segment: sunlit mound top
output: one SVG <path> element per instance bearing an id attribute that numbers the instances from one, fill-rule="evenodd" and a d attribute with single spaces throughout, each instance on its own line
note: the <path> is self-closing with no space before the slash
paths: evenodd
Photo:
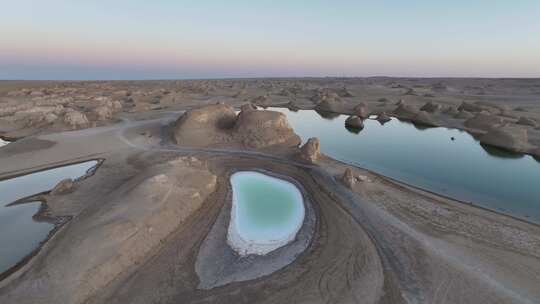
<path id="1" fill-rule="evenodd" d="M 262 110 L 258 110 L 248 107 L 243 107 L 243 110 L 237 115 L 231 106 L 219 104 L 205 106 L 188 111 L 181 116 L 175 123 L 173 132 L 174 136 L 174 140 L 178 145 L 198 147 L 223 146 L 240 146 L 250 148 L 261 148 L 278 145 L 285 146 L 298 146 L 300 143 L 300 139 L 294 132 L 283 113 L 272 111 Z"/>

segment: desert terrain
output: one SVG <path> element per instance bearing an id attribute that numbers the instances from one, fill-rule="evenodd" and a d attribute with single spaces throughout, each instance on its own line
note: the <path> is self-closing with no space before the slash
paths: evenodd
<path id="1" fill-rule="evenodd" d="M 317 137 L 303 142 L 282 113 L 265 109 L 271 107 L 316 111 L 323 117 L 348 114 L 347 126 L 360 128 L 369 117 L 383 123 L 392 116 L 425 127 L 449 127 L 469 133 L 482 144 L 540 159 L 540 79 L 393 78 L 372 77 L 368 78 L 324 78 L 66 82 L 44 81 L 0 81 L 0 137 L 10 143 L 0 148 L 0 181 L 32 172 L 88 160 L 99 160 L 99 167 L 83 179 L 65 183 L 30 199 L 43 201 L 37 218 L 55 223 L 57 227 L 35 252 L 0 276 L 0 303 L 540 303 L 540 225 L 452 199 L 338 160 L 322 153 Z M 224 240 L 231 200 L 230 175 L 243 170 L 272 172 L 298 184 L 309 210 L 296 240 L 266 255 L 241 257 L 232 252 Z"/>

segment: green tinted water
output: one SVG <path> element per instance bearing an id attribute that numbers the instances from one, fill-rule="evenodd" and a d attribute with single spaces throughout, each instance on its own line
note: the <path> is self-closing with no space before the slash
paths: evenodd
<path id="1" fill-rule="evenodd" d="M 232 246 L 242 251 L 263 254 L 281 246 L 292 240 L 302 225 L 305 211 L 301 192 L 295 185 L 287 181 L 257 172 L 245 171 L 236 173 L 231 176 L 231 182 L 233 194 L 233 204 L 231 212 L 231 221 L 229 229 L 229 240 Z"/>

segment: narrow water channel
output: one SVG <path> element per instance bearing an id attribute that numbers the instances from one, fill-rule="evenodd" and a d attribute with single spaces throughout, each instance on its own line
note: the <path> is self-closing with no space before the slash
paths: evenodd
<path id="1" fill-rule="evenodd" d="M 37 172 L 0 181 L 0 273 L 4 272 L 15 265 L 39 246 L 42 241 L 46 239 L 51 230 L 54 228 L 54 224 L 34 220 L 33 217 L 39 210 L 41 206 L 41 202 L 36 201 L 8 206 L 12 203 L 23 198 L 51 190 L 59 181 L 68 178 L 76 179 L 86 174 L 89 170 L 97 165 L 99 161 L 93 160 L 85 162 L 56 168 Z"/>

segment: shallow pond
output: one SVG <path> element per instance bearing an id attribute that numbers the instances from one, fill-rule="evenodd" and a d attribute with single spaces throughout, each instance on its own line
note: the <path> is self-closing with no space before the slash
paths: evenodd
<path id="1" fill-rule="evenodd" d="M 232 174 L 230 181 L 233 193 L 231 215 L 227 239 L 229 244 L 241 255 L 252 254 L 265 254 L 278 248 L 293 240 L 301 227 L 305 216 L 305 211 L 302 194 L 298 188 L 290 182 L 257 172 L 243 171 Z"/>
<path id="2" fill-rule="evenodd" d="M 303 110 L 296 112 L 281 108 L 270 108 L 286 114 L 295 131 L 305 141 L 310 137 L 318 137 L 321 142 L 321 150 L 336 159 L 362 167 L 415 186 L 463 201 L 471 202 L 480 206 L 504 212 L 521 218 L 540 223 L 540 162 L 529 155 L 519 155 L 481 145 L 469 134 L 460 130 L 443 128 L 423 128 L 394 118 L 383 126 L 376 120 L 366 120 L 364 129 L 360 131 L 349 130 L 344 127 L 345 115 L 335 115 L 324 118 L 315 111 Z"/>
<path id="3" fill-rule="evenodd" d="M 49 233 L 54 227 L 52 223 L 34 221 L 33 217 L 40 209 L 41 203 L 36 201 L 8 206 L 9 204 L 26 197 L 50 190 L 60 181 L 67 178 L 75 179 L 84 175 L 92 168 L 96 166 L 98 162 L 94 160 L 85 162 L 42 171 L 16 177 L 0 181 L 0 245 L 0 273 L 6 271 L 17 263 L 39 246 L 40 242 L 46 239 Z"/>

